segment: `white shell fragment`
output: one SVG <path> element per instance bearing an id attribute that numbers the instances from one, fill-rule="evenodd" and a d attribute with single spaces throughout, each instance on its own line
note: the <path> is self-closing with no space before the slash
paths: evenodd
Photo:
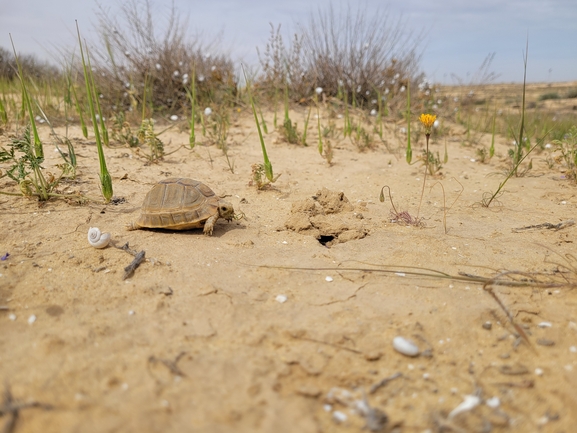
<path id="1" fill-rule="evenodd" d="M 36 321 L 36 316 L 34 315 L 30 315 L 28 319 L 28 323 L 31 325 L 32 324 Z"/>
<path id="2" fill-rule="evenodd" d="M 412 341 L 400 336 L 398 336 L 393 339 L 393 348 L 398 352 L 407 356 L 413 357 L 419 355 L 419 349 L 417 345 Z"/>
<path id="3" fill-rule="evenodd" d="M 90 227 L 87 238 L 89 243 L 92 247 L 100 249 L 106 247 L 110 243 L 111 237 L 110 233 L 101 233 L 100 229 L 94 227 Z"/>
<path id="4" fill-rule="evenodd" d="M 327 282 L 332 282 L 333 280 L 334 279 L 330 276 L 326 276 L 325 279 Z"/>
<path id="5" fill-rule="evenodd" d="M 500 406 L 500 399 L 497 397 L 494 397 L 487 399 L 485 402 L 486 405 L 492 408 L 496 408 Z"/>
<path id="6" fill-rule="evenodd" d="M 450 419 L 463 412 L 469 411 L 473 409 L 480 404 L 481 400 L 478 396 L 470 395 L 464 395 L 464 401 L 456 407 L 449 413 L 448 418 Z"/>
<path id="7" fill-rule="evenodd" d="M 285 295 L 277 295 L 275 299 L 277 302 L 281 303 L 285 303 L 288 299 L 289 298 Z"/>
<path id="8" fill-rule="evenodd" d="M 347 416 L 346 414 L 340 411 L 334 411 L 332 415 L 334 420 L 337 422 L 341 423 L 346 421 L 348 417 Z"/>
<path id="9" fill-rule="evenodd" d="M 552 323 L 548 322 L 541 322 L 537 325 L 541 328 L 545 328 L 552 327 Z"/>

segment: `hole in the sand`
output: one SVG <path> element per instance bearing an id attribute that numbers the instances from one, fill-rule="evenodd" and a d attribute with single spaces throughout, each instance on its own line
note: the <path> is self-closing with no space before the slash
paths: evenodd
<path id="1" fill-rule="evenodd" d="M 323 246 L 327 246 L 327 242 L 328 243 L 334 240 L 335 237 L 331 235 L 326 236 L 324 235 L 320 235 L 318 239 L 319 243 L 323 245 Z"/>

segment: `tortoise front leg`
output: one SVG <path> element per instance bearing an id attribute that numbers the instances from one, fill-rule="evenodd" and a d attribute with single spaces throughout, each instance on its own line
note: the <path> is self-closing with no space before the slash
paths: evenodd
<path id="1" fill-rule="evenodd" d="M 211 236 L 213 232 L 214 226 L 219 217 L 219 214 L 217 213 L 206 220 L 203 231 L 204 235 Z"/>

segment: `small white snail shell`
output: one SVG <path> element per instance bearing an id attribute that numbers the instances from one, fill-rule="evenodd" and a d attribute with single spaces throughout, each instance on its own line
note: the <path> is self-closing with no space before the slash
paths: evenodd
<path id="1" fill-rule="evenodd" d="M 91 227 L 88 232 L 88 241 L 92 247 L 97 248 L 105 248 L 110 243 L 111 237 L 110 233 L 102 233 L 99 229 L 95 227 Z"/>

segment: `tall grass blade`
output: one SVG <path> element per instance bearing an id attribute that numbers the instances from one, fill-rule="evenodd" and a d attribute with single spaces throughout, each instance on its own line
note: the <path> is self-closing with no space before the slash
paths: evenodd
<path id="1" fill-rule="evenodd" d="M 265 174 L 267 178 L 270 182 L 274 182 L 276 180 L 273 174 L 273 168 L 271 163 L 268 157 L 264 140 L 260 124 L 251 89 L 250 82 L 247 77 L 245 72 L 244 65 L 241 64 L 246 84 L 247 92 L 253 113 L 261 145 L 264 163 Z"/>
<path id="2" fill-rule="evenodd" d="M 10 33 L 10 38 L 18 71 L 17 75 L 18 75 L 21 86 L 22 94 L 23 110 L 25 105 L 28 114 L 30 119 L 30 123 L 33 134 L 34 140 L 34 145 L 36 157 L 40 158 L 44 157 L 42 142 L 40 140 L 36 124 L 29 93 L 25 84 L 24 79 L 23 70 L 13 42 L 11 34 Z"/>
<path id="3" fill-rule="evenodd" d="M 100 178 L 103 196 L 106 202 L 109 202 L 113 195 L 112 180 L 107 168 L 103 150 L 102 141 L 99 128 L 99 124 L 96 118 L 96 112 L 93 99 L 94 91 L 92 85 L 94 81 L 90 71 L 87 67 L 87 63 L 85 60 L 84 51 L 79 29 L 77 21 L 76 24 L 82 62 L 85 84 L 89 106 L 89 109 L 92 120 L 98 153 L 100 168 Z M 88 51 L 86 56 L 89 56 Z"/>
<path id="4" fill-rule="evenodd" d="M 406 159 L 407 163 L 411 164 L 412 158 L 411 135 L 411 109 L 410 88 L 410 84 L 408 81 L 407 86 L 407 109 L 406 113 L 407 123 L 407 138 Z"/>

